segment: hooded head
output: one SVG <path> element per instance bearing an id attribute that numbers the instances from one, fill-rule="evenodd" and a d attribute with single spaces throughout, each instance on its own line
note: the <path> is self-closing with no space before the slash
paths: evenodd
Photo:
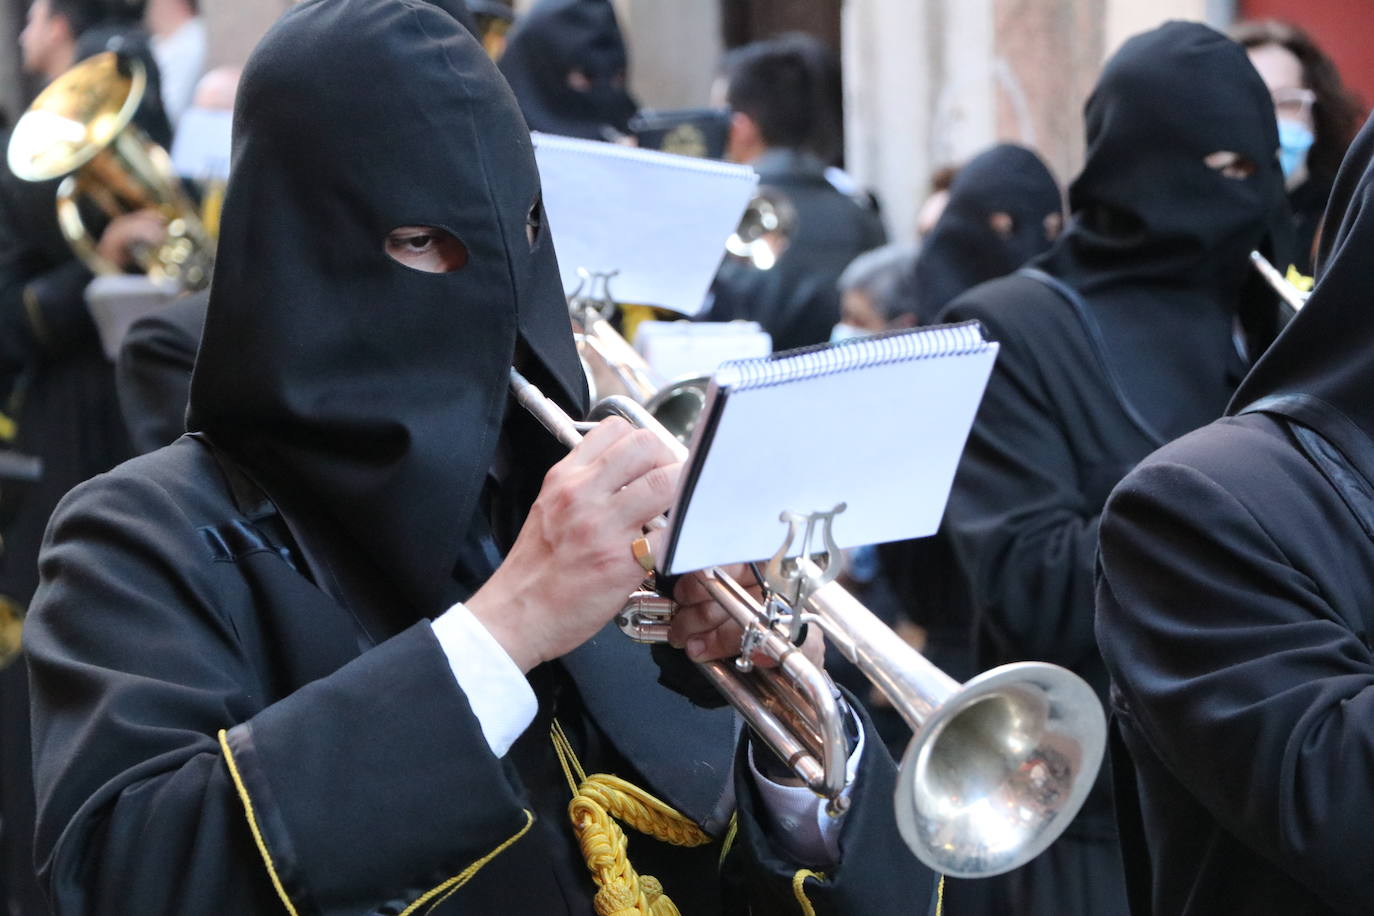
<path id="1" fill-rule="evenodd" d="M 914 284 L 918 320 L 923 324 L 933 323 L 942 308 L 968 288 L 1012 272 L 1049 248 L 1062 229 L 1063 205 L 1060 189 L 1046 166 L 1033 151 L 1013 144 L 1001 144 L 977 156 L 962 168 L 950 186 L 946 207 L 922 248 L 915 267 Z"/>
<path id="2" fill-rule="evenodd" d="M 452 579 L 502 428 L 510 367 L 515 359 L 570 411 L 581 412 L 586 394 L 569 327 L 555 256 L 544 222 L 533 149 L 513 97 L 477 41 L 448 14 L 421 0 L 310 0 L 291 9 L 265 37 L 246 65 L 235 105 L 233 170 L 224 206 L 217 267 L 191 393 L 188 428 L 205 432 L 261 478 L 271 494 L 288 493 L 373 556 L 398 593 L 421 613 L 436 613 L 453 595 Z M 459 246 L 463 258 L 449 272 L 419 272 L 387 255 L 386 240 L 399 227 L 430 227 L 431 234 Z"/>
<path id="3" fill-rule="evenodd" d="M 1219 417 L 1245 371 L 1247 358 L 1259 353 L 1272 341 L 1279 315 L 1276 297 L 1260 282 L 1249 265 L 1248 252 L 1258 248 L 1277 263 L 1288 264 L 1290 222 L 1277 150 L 1277 131 L 1270 95 L 1241 47 L 1213 29 L 1195 23 L 1171 22 L 1129 40 L 1108 63 L 1086 106 L 1087 154 L 1085 168 L 1070 188 L 1071 224 L 1052 249 L 1034 264 L 1074 288 L 1085 299 L 1117 388 L 1158 445 Z M 1236 347 L 1236 319 L 1245 332 L 1244 354 Z"/>
<path id="4" fill-rule="evenodd" d="M 599 140 L 608 139 L 607 128 L 619 133 L 628 133 L 628 121 L 639 107 L 626 88 L 627 52 L 610 0 L 540 0 L 516 22 L 500 60 L 500 68 L 514 91 L 531 130 Z"/>
<path id="5" fill-rule="evenodd" d="M 1374 251 L 1374 122 L 1367 122 L 1350 147 L 1335 182 L 1322 228 L 1318 265 L 1318 282 L 1309 300 L 1247 377 L 1232 402 L 1231 412 L 1257 410 L 1284 415 L 1319 432 L 1348 458 L 1370 482 L 1374 483 L 1374 346 L 1374 278 L 1368 266 Z"/>
<path id="6" fill-rule="evenodd" d="M 1099 284 L 1109 276 L 1128 282 L 1157 280 L 1188 285 L 1210 276 L 1216 284 L 1233 287 L 1247 276 L 1247 252 L 1262 245 L 1283 212 L 1283 179 L 1276 153 L 1279 144 L 1271 97 L 1241 47 L 1215 30 L 1200 24 L 1174 21 L 1129 40 L 1109 61 L 1085 108 L 1087 150 L 1085 167 L 1070 189 L 1070 208 L 1076 222 L 1066 241 L 1079 261 L 1099 275 Z"/>

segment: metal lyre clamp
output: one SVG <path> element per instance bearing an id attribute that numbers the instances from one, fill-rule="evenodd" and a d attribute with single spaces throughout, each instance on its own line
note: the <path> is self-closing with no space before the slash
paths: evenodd
<path id="1" fill-rule="evenodd" d="M 580 280 L 568 298 L 570 309 L 575 316 L 611 320 L 615 314 L 616 304 L 610 290 L 610 281 L 619 274 L 619 270 L 593 271 L 580 267 L 576 270 Z"/>
<path id="2" fill-rule="evenodd" d="M 803 611 L 806 600 L 813 592 L 836 578 L 841 568 L 840 551 L 833 532 L 833 519 L 847 508 L 847 503 L 840 503 L 830 510 L 807 513 L 783 511 L 778 519 L 788 526 L 784 541 L 766 565 L 760 581 L 764 588 L 767 619 L 749 626 L 743 635 L 740 655 L 736 661 L 737 669 L 746 672 L 752 669 L 754 652 L 764 641 L 767 629 L 784 632 L 791 643 L 800 643 L 806 621 Z M 800 536 L 798 550 L 792 551 Z"/>

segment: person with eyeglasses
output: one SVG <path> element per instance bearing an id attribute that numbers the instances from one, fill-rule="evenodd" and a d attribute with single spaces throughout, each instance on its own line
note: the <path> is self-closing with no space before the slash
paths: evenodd
<path id="1" fill-rule="evenodd" d="M 1241 22 L 1233 31 L 1233 38 L 1246 48 L 1251 61 L 1271 92 L 1279 127 L 1280 157 L 1294 219 L 1295 238 L 1294 268 L 1303 276 L 1312 276 L 1317 233 L 1339 164 L 1365 115 L 1360 102 L 1343 83 L 1335 65 L 1306 32 L 1292 24 L 1275 20 Z"/>

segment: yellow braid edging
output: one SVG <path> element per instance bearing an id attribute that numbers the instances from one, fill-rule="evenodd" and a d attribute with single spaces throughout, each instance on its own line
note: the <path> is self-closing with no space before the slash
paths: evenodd
<path id="1" fill-rule="evenodd" d="M 594 901 L 597 916 L 648 916 L 652 911 L 639 877 L 627 858 L 627 839 L 621 829 L 611 818 L 608 812 L 591 800 L 578 796 L 569 803 L 569 814 L 586 863 L 598 888 Z"/>
<path id="2" fill-rule="evenodd" d="M 21 296 L 31 331 L 36 339 L 44 346 L 50 345 L 52 336 L 43 314 L 43 308 L 32 286 L 24 286 Z"/>
<path id="3" fill-rule="evenodd" d="M 670 806 L 623 779 L 609 774 L 595 774 L 588 777 L 578 788 L 578 795 L 594 801 L 616 818 L 628 824 L 640 832 L 675 846 L 694 847 L 709 844 L 713 839 L 694 822 L 679 813 Z"/>
<path id="4" fill-rule="evenodd" d="M 290 916 L 298 916 L 298 912 L 285 891 L 259 827 L 251 799 L 245 787 L 227 741 L 227 730 L 221 729 L 218 733 L 218 740 L 231 777 L 244 808 L 250 831 L 264 862 L 272 884 Z"/>
<path id="5" fill-rule="evenodd" d="M 598 916 L 680 916 L 678 909 L 664 893 L 661 883 L 650 875 L 639 875 L 628 860 L 626 835 L 613 818 L 618 818 L 642 833 L 676 846 L 700 846 L 711 842 L 711 837 L 687 817 L 630 782 L 607 774 L 586 775 L 561 725 L 556 719 L 551 728 L 551 739 L 573 796 L 568 812 L 583 855 L 598 890 L 593 902 Z"/>
<path id="6" fill-rule="evenodd" d="M 815 872 L 808 869 L 801 869 L 795 873 L 792 883 L 794 896 L 801 908 L 803 916 L 815 916 L 815 909 L 805 894 L 804 885 L 805 879 L 814 878 L 823 882 L 827 877 L 822 873 Z"/>
<path id="7" fill-rule="evenodd" d="M 446 880 L 419 897 L 409 906 L 401 912 L 400 916 L 410 916 L 428 903 L 430 911 L 441 904 L 464 885 L 487 864 L 526 834 L 534 821 L 533 813 L 528 810 L 523 810 L 526 820 L 525 824 L 515 833 L 485 855 L 470 864 L 458 874 Z"/>
<path id="8" fill-rule="evenodd" d="M 718 869 L 723 867 L 725 860 L 733 846 L 738 830 L 738 812 L 732 814 L 726 834 L 723 841 L 718 863 Z"/>
<path id="9" fill-rule="evenodd" d="M 937 888 L 937 898 L 935 912 L 935 916 L 942 916 L 943 912 L 943 907 L 945 884 L 945 876 L 941 874 Z"/>

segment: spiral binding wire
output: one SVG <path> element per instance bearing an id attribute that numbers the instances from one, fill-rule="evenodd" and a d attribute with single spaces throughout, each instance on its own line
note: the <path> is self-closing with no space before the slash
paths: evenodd
<path id="1" fill-rule="evenodd" d="M 778 353 L 769 357 L 728 361 L 717 370 L 715 380 L 720 387 L 737 391 L 770 387 L 801 379 L 837 374 L 875 366 L 941 357 L 968 355 L 985 351 L 989 345 L 980 322 L 971 321 L 959 324 L 934 326 L 893 332 L 845 341 L 831 345 L 821 345 Z"/>

